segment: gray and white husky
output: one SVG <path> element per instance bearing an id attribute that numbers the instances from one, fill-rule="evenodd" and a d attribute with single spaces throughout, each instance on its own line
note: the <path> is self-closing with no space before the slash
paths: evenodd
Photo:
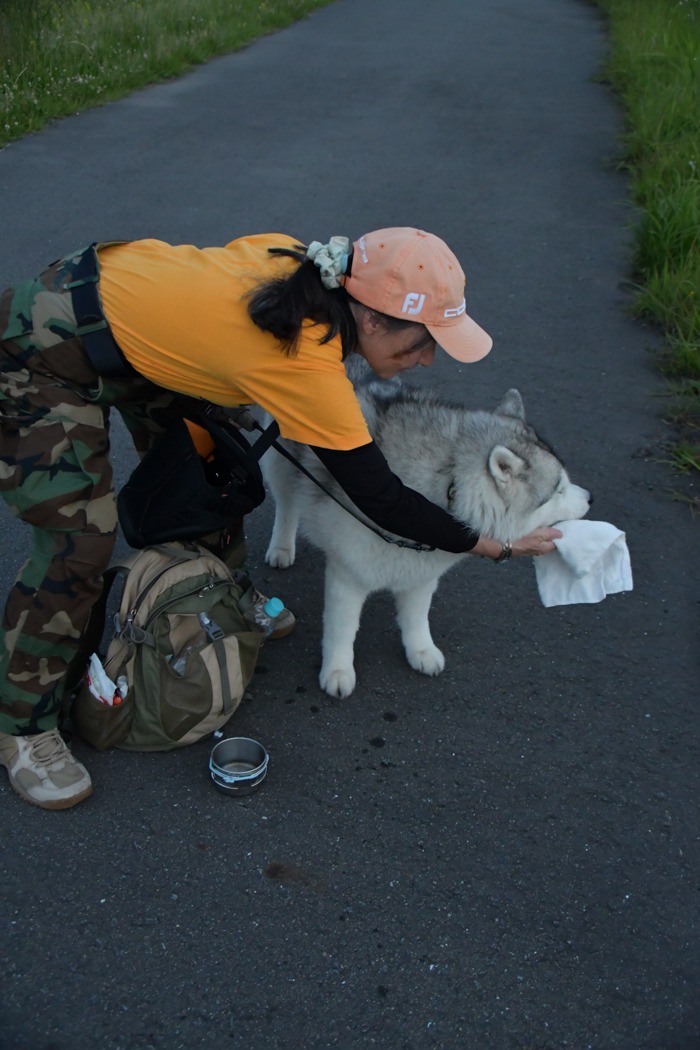
<path id="1" fill-rule="evenodd" d="M 584 516 L 589 507 L 589 493 L 571 482 L 562 464 L 526 421 L 520 392 L 510 389 L 494 412 L 470 411 L 431 392 L 380 379 L 362 362 L 348 369 L 371 434 L 400 480 L 481 533 L 502 542 L 515 540 L 538 527 Z M 398 622 L 408 662 L 418 672 L 436 676 L 444 670 L 445 658 L 432 639 L 427 615 L 441 574 L 468 556 L 441 551 L 417 552 L 388 544 L 326 496 L 273 448 L 262 460 L 263 473 L 276 503 L 275 523 L 265 561 L 280 570 L 294 564 L 297 530 L 326 554 L 323 654 L 320 685 L 330 696 L 347 697 L 355 688 L 354 643 L 364 602 L 371 592 L 389 589 L 395 596 Z M 359 513 L 307 446 L 285 441 L 286 447 L 335 495 Z"/>

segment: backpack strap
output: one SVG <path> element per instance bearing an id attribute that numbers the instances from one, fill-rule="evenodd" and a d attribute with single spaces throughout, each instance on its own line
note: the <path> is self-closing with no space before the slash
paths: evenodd
<path id="1" fill-rule="evenodd" d="M 222 709 L 224 714 L 230 714 L 233 709 L 233 703 L 227 665 L 226 652 L 222 639 L 218 639 L 213 642 L 214 649 L 219 667 L 222 692 Z"/>
<path id="2" fill-rule="evenodd" d="M 213 645 L 219 667 L 222 692 L 222 708 L 224 714 L 230 714 L 233 707 L 229 676 L 227 667 L 226 652 L 224 644 L 225 633 L 214 621 L 209 618 L 208 614 L 203 612 L 198 615 L 199 622 L 203 629 L 209 641 Z"/>

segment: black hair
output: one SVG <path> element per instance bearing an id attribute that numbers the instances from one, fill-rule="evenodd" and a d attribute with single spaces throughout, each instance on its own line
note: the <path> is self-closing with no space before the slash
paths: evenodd
<path id="1" fill-rule="evenodd" d="M 340 334 L 344 360 L 359 347 L 357 325 L 350 304 L 355 301 L 344 288 L 330 290 L 323 285 L 318 267 L 306 255 L 306 246 L 295 244 L 295 249 L 283 248 L 268 248 L 270 254 L 292 258 L 299 262 L 299 267 L 288 276 L 276 278 L 259 286 L 250 293 L 248 308 L 249 315 L 258 328 L 272 334 L 279 340 L 282 350 L 292 357 L 296 354 L 303 321 L 310 320 L 315 324 L 327 326 L 327 330 L 320 343 L 325 344 Z M 424 325 L 371 310 L 382 326 L 388 332 L 411 328 L 421 329 L 413 349 L 418 350 L 434 341 Z M 352 258 L 350 254 L 347 273 L 351 274 Z"/>

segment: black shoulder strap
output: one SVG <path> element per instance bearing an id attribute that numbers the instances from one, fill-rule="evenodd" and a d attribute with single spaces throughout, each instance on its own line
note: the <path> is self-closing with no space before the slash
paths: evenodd
<path id="1" fill-rule="evenodd" d="M 105 316 L 98 291 L 99 273 L 99 262 L 95 246 L 99 242 L 93 242 L 83 253 L 73 270 L 73 281 L 65 287 L 70 290 L 77 324 L 76 335 L 82 338 L 90 360 L 99 376 L 124 378 L 133 377 L 139 374 L 131 365 L 116 342 Z"/>
<path id="2" fill-rule="evenodd" d="M 274 443 L 280 435 L 279 426 L 275 420 L 264 430 L 257 424 L 256 429 L 262 430 L 262 434 L 254 444 L 250 445 L 244 440 L 237 440 L 228 429 L 211 420 L 207 415 L 201 415 L 200 420 L 216 441 L 234 453 L 238 459 L 248 466 L 256 466 L 262 457 Z"/>

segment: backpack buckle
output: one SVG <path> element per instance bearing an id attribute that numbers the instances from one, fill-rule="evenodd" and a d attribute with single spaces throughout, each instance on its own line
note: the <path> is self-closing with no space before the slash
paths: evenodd
<path id="1" fill-rule="evenodd" d="M 198 620 L 210 642 L 214 642 L 225 638 L 225 632 L 213 621 L 209 617 L 205 612 L 198 613 Z"/>

